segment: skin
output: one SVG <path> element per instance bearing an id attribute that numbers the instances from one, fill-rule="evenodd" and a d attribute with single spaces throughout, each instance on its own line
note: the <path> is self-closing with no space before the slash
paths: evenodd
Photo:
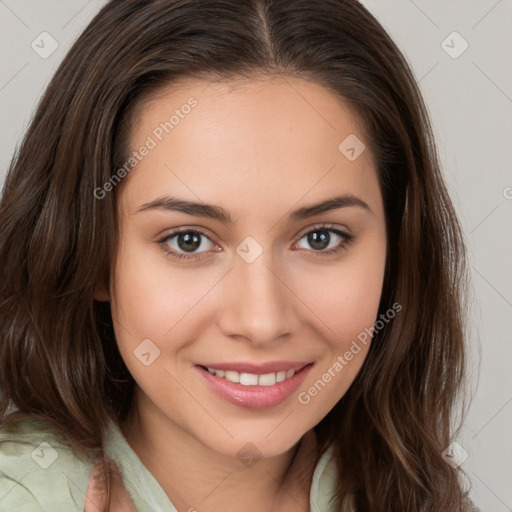
<path id="1" fill-rule="evenodd" d="M 351 133 L 366 141 L 359 121 L 348 104 L 318 84 L 292 77 L 269 77 L 220 84 L 194 81 L 167 88 L 140 106 L 135 115 L 129 145 L 135 152 L 159 124 L 192 96 L 199 102 L 126 177 L 117 191 L 121 237 L 110 290 L 98 290 L 97 300 L 110 300 L 119 350 L 137 385 L 132 419 L 120 427 L 129 443 L 180 512 L 194 508 L 202 512 L 239 510 L 241 502 L 247 512 L 309 510 L 310 481 L 316 462 L 314 426 L 325 417 L 348 389 L 361 367 L 369 346 L 364 347 L 306 406 L 298 402 L 298 394 L 309 389 L 346 352 L 359 333 L 375 324 L 382 288 L 386 256 L 385 214 L 374 161 L 369 146 L 355 161 L 349 161 L 337 147 Z M 279 405 L 264 409 L 249 409 L 233 405 L 211 391 L 193 365 L 208 362 L 248 361 L 259 363 L 278 360 L 315 362 L 301 388 Z M 137 211 L 141 206 L 165 194 L 217 205 L 228 211 L 235 221 L 231 227 L 216 220 L 163 209 Z M 343 194 L 352 194 L 366 203 L 370 209 L 350 205 L 289 224 L 286 218 L 290 211 Z M 306 235 L 324 222 L 355 237 L 339 254 L 317 255 L 345 242 L 331 231 L 328 247 L 316 250 Z M 177 237 L 158 242 L 174 229 L 183 227 L 202 230 L 201 246 L 190 253 Z M 142 340 L 150 338 L 161 354 L 147 367 L 133 353 Z M 255 239 L 264 252 L 249 264 L 235 250 L 248 235 Z M 236 455 L 248 441 L 257 447 L 262 459 L 249 468 Z M 163 248 L 189 255 L 200 254 L 203 259 L 175 260 Z M 293 455 L 298 455 L 282 490 L 277 485 Z"/>

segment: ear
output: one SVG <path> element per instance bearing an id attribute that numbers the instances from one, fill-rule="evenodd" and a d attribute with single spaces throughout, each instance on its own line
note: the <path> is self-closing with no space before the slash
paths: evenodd
<path id="1" fill-rule="evenodd" d="M 102 286 L 97 287 L 95 291 L 93 296 L 95 300 L 102 302 L 106 302 L 110 301 L 110 296 L 109 292 L 106 287 L 102 285 Z"/>

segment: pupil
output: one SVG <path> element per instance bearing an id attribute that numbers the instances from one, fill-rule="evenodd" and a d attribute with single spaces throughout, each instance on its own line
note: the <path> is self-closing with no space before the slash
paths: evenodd
<path id="1" fill-rule="evenodd" d="M 329 245 L 329 241 L 330 235 L 328 231 L 323 230 L 323 231 L 320 230 L 313 232 L 308 235 L 308 241 L 313 248 L 318 249 L 325 249 Z"/>
<path id="2" fill-rule="evenodd" d="M 180 233 L 178 237 L 178 244 L 180 248 L 186 251 L 190 251 L 191 252 L 199 247 L 200 243 L 200 237 L 196 233 L 190 232 Z"/>

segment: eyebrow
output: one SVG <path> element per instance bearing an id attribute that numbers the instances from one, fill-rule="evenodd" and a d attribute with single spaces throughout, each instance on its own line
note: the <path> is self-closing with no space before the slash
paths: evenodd
<path id="1" fill-rule="evenodd" d="M 234 222 L 229 212 L 222 207 L 206 203 L 202 203 L 185 200 L 169 196 L 162 196 L 140 206 L 135 213 L 151 210 L 157 210 L 176 211 L 191 215 L 214 219 L 226 224 L 233 224 Z M 359 207 L 373 213 L 369 206 L 361 199 L 353 195 L 348 194 L 331 198 L 315 204 L 298 208 L 288 215 L 287 221 L 290 223 L 297 222 L 301 220 L 334 210 L 349 207 Z"/>

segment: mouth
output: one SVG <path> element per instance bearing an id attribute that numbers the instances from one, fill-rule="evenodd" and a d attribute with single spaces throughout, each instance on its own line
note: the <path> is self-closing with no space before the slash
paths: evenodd
<path id="1" fill-rule="evenodd" d="M 231 403 L 242 407 L 259 409 L 276 406 L 288 398 L 303 382 L 314 363 L 305 363 L 277 362 L 270 365 L 265 365 L 258 367 L 254 365 L 240 364 L 229 364 L 195 365 L 195 367 L 211 389 L 218 395 Z M 243 370 L 251 369 L 252 373 Z M 275 371 L 268 371 L 271 367 Z"/>
<path id="2" fill-rule="evenodd" d="M 289 379 L 306 367 L 314 363 L 300 363 L 291 368 L 284 369 L 287 365 L 283 363 L 278 371 L 269 371 L 270 364 L 264 369 L 262 368 L 250 371 L 243 371 L 240 369 L 241 365 L 238 365 L 239 370 L 230 370 L 222 369 L 216 366 L 198 365 L 203 369 L 207 371 L 211 374 L 224 379 L 230 382 L 240 384 L 244 386 L 271 386 Z M 226 367 L 228 365 L 217 365 Z"/>

